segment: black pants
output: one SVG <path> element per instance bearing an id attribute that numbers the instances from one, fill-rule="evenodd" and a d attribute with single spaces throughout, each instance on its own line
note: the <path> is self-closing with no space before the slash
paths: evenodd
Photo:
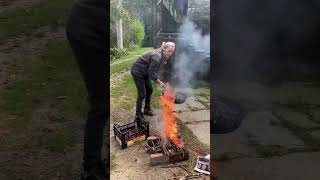
<path id="1" fill-rule="evenodd" d="M 107 101 L 109 93 L 108 67 L 107 58 L 107 20 L 106 22 L 107 12 L 105 7 L 83 7 L 75 4 L 67 23 L 67 30 L 66 28 L 67 36 L 69 41 L 86 87 L 89 106 L 88 116 L 86 121 L 84 139 L 84 160 L 100 160 L 101 156 L 101 150 L 103 142 L 103 133 L 106 122 L 109 117 L 109 102 Z"/>
<path id="2" fill-rule="evenodd" d="M 151 80 L 150 80 L 149 76 L 140 76 L 131 71 L 132 76 L 134 80 L 137 90 L 138 96 L 136 102 L 136 113 L 138 114 L 142 114 L 142 103 L 145 98 L 145 107 L 146 109 L 150 109 L 151 107 L 151 96 L 153 91 L 152 84 Z"/>

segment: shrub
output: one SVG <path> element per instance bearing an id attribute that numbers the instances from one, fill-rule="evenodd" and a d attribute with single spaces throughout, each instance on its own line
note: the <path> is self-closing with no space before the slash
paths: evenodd
<path id="1" fill-rule="evenodd" d="M 132 25 L 133 41 L 135 45 L 140 46 L 142 45 L 142 42 L 144 38 L 145 34 L 144 30 L 144 26 L 142 22 L 138 20 L 134 20 L 133 24 Z"/>
<path id="2" fill-rule="evenodd" d="M 124 43 L 124 47 L 128 48 L 132 48 L 141 47 L 142 43 L 143 40 L 145 35 L 144 26 L 142 22 L 138 20 L 131 17 L 132 16 L 128 16 L 124 19 L 123 23 Z"/>
<path id="3" fill-rule="evenodd" d="M 126 55 L 128 55 L 128 53 L 127 49 L 126 49 L 110 48 L 110 60 L 114 60 Z"/>

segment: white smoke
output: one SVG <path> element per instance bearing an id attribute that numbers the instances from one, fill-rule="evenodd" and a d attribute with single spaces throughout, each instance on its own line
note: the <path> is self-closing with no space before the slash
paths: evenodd
<path id="1" fill-rule="evenodd" d="M 196 81 L 200 82 L 200 79 L 197 79 L 197 74 L 204 74 L 209 73 L 210 69 L 210 61 L 208 61 L 210 52 L 210 34 L 203 35 L 201 29 L 197 29 L 197 25 L 188 19 L 186 19 L 179 29 L 179 33 L 181 34 L 181 38 L 178 39 L 177 44 L 177 49 L 174 66 L 175 73 L 175 77 L 178 81 L 178 85 L 185 87 L 189 87 Z"/>
<path id="2" fill-rule="evenodd" d="M 201 29 L 197 29 L 197 26 L 190 20 L 188 19 L 187 18 L 179 29 L 179 33 L 183 34 L 185 36 L 185 40 L 184 42 L 178 41 L 178 43 L 184 43 L 186 42 L 191 45 L 195 47 L 196 49 L 201 50 L 210 51 L 210 34 L 204 35 L 202 35 L 202 33 Z"/>

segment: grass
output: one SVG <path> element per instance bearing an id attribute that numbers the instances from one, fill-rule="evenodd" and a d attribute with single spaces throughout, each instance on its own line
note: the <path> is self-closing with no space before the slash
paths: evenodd
<path id="1" fill-rule="evenodd" d="M 115 89 L 111 89 L 110 93 L 111 101 L 111 107 L 113 108 L 117 108 L 119 107 L 125 110 L 129 110 L 133 108 L 134 106 L 135 98 L 137 93 L 135 85 L 131 76 L 131 74 L 127 74 L 121 81 L 118 85 L 113 88 Z"/>
<path id="2" fill-rule="evenodd" d="M 16 0 L 1 0 L 0 2 L 0 6 L 7 6 L 14 2 L 14 1 L 18 1 Z"/>
<path id="3" fill-rule="evenodd" d="M 120 108 L 124 110 L 131 110 L 135 105 L 136 98 L 137 96 L 137 92 L 136 87 L 133 80 L 131 76 L 131 74 L 127 74 L 114 88 L 110 91 L 111 103 L 112 108 Z M 152 104 L 154 108 L 158 108 L 160 106 L 159 99 L 161 92 L 157 89 L 155 84 L 153 84 L 153 87 Z"/>
<path id="4" fill-rule="evenodd" d="M 112 62 L 110 65 L 110 75 L 112 75 L 122 71 L 126 71 L 130 69 L 133 62 L 142 54 L 147 51 L 151 50 L 153 48 L 138 48 L 128 51 L 128 55 L 122 57 L 113 61 Z"/>
<path id="5" fill-rule="evenodd" d="M 2 42 L 6 39 L 8 39 L 22 34 L 27 35 L 31 33 L 37 29 L 41 27 L 48 26 L 51 28 L 56 28 L 56 27 L 65 25 L 66 19 L 70 11 L 72 4 L 73 0 L 57 0 L 53 1 L 45 1 L 41 3 L 34 5 L 29 8 L 19 8 L 2 12 L 0 15 L 0 42 Z"/>
<path id="6" fill-rule="evenodd" d="M 142 54 L 147 51 L 152 50 L 153 49 L 149 47 L 142 47 L 140 48 L 128 49 L 128 55 L 122 57 L 118 59 L 113 60 L 111 61 L 112 63 L 119 62 L 119 61 L 126 60 L 126 58 L 127 58 L 133 55 L 138 56 Z"/>
<path id="7" fill-rule="evenodd" d="M 193 89 L 194 96 L 195 95 L 197 95 L 208 99 L 209 96 L 210 98 L 210 89 L 207 87 L 200 87 L 202 88 Z"/>
<path id="8" fill-rule="evenodd" d="M 130 70 L 130 68 L 135 58 L 131 58 L 133 59 L 130 61 L 125 61 L 121 63 L 113 65 L 110 66 L 110 75 L 112 75 L 119 72 L 124 71 Z"/>
<path id="9" fill-rule="evenodd" d="M 40 147 L 58 153 L 62 153 L 65 148 L 73 145 L 80 131 L 82 122 L 81 117 L 85 117 L 86 107 L 85 92 L 84 85 L 82 81 L 76 63 L 72 58 L 72 54 L 65 40 L 53 40 L 48 43 L 48 49 L 44 53 L 43 60 L 38 59 L 36 62 L 34 60 L 26 61 L 25 66 L 29 75 L 28 78 L 24 78 L 13 83 L 9 89 L 3 90 L 0 94 L 1 101 L 0 108 L 3 113 L 10 115 L 12 114 L 17 116 L 17 118 L 9 121 L 3 120 L 15 135 L 25 135 L 25 137 L 19 140 L 25 141 L 25 145 L 32 147 Z M 57 99 L 61 96 L 67 97 L 65 100 Z"/>
<path id="10" fill-rule="evenodd" d="M 116 161 L 115 163 L 116 156 L 114 154 L 110 154 L 110 171 L 115 169 L 117 166 Z"/>
<path id="11" fill-rule="evenodd" d="M 63 153 L 67 150 L 65 149 L 73 144 L 74 144 L 74 140 L 76 137 L 76 133 L 75 135 L 73 131 L 69 131 L 66 128 L 50 133 L 41 134 L 41 136 L 37 137 L 38 139 L 36 144 L 35 145 L 43 148 L 48 150 L 52 152 L 61 153 Z"/>
<path id="12" fill-rule="evenodd" d="M 118 82 L 116 86 L 111 90 L 110 94 L 111 98 L 111 102 L 112 108 L 120 108 L 124 110 L 130 110 L 134 108 L 137 95 L 137 93 L 135 85 L 130 73 L 126 75 L 125 75 L 122 80 Z M 128 55 L 114 61 L 113 62 L 110 66 L 110 73 L 111 75 L 130 69 L 133 62 L 137 57 L 147 51 L 151 50 L 151 48 L 136 48 L 138 49 L 131 50 Z M 152 104 L 154 108 L 156 108 L 160 106 L 159 101 L 159 97 L 161 93 L 157 88 L 157 87 L 158 86 L 153 83 L 153 87 Z"/>

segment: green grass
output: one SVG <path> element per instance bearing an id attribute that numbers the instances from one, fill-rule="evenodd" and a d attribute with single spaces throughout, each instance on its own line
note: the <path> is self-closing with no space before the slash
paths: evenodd
<path id="1" fill-rule="evenodd" d="M 133 58 L 135 60 L 136 59 L 140 56 L 139 55 L 133 54 L 129 55 L 127 55 L 121 58 L 116 60 L 117 61 L 112 61 L 111 66 L 115 66 L 114 65 L 128 61 L 133 61 Z"/>
<path id="2" fill-rule="evenodd" d="M 63 26 L 70 11 L 72 4 L 73 0 L 57 0 L 53 1 L 45 1 L 39 4 L 34 5 L 29 8 L 20 8 L 7 11 L 0 13 L 0 42 L 2 42 L 6 39 L 14 37 L 18 35 L 25 34 L 29 34 L 35 30 L 39 28 L 44 26 L 48 26 L 51 28 L 55 28 L 59 26 Z"/>
<path id="3" fill-rule="evenodd" d="M 130 110 L 135 106 L 135 102 L 137 97 L 137 92 L 136 87 L 132 78 L 131 74 L 127 74 L 122 80 L 120 83 L 111 90 L 110 95 L 112 99 L 111 102 L 111 108 L 120 108 L 124 110 Z M 157 88 L 158 87 L 154 84 L 153 83 L 154 91 L 153 89 L 152 100 L 152 106 L 157 109 L 160 105 L 159 101 L 160 99 L 159 97 L 161 93 Z"/>
<path id="4" fill-rule="evenodd" d="M 112 64 L 113 63 L 121 61 L 125 61 L 133 57 L 137 57 L 143 54 L 144 52 L 152 50 L 152 48 L 148 47 L 144 47 L 140 48 L 130 49 L 128 51 L 128 55 L 122 57 L 118 59 L 112 60 Z"/>
<path id="5" fill-rule="evenodd" d="M 18 1 L 16 0 L 1 0 L 0 2 L 0 6 L 7 6 L 14 2 L 14 1 Z"/>
<path id="6" fill-rule="evenodd" d="M 116 161 L 115 163 L 116 156 L 113 154 L 111 154 L 110 157 L 110 170 L 114 170 L 117 166 Z"/>
<path id="7" fill-rule="evenodd" d="M 48 150 L 52 152 L 61 153 L 62 153 L 67 150 L 65 149 L 73 144 L 74 144 L 75 139 L 77 134 L 76 134 L 72 131 L 69 130 L 69 132 L 65 127 L 54 132 L 48 133 L 43 133 L 37 137 L 37 140 L 34 146 L 41 147 Z"/>
<path id="8" fill-rule="evenodd" d="M 113 61 L 112 62 L 110 65 L 110 75 L 121 72 L 121 71 L 125 71 L 130 70 L 132 63 L 141 55 L 145 52 L 151 50 L 151 48 L 137 48 L 133 50 L 129 50 L 128 55 L 127 55 Z"/>
<path id="9" fill-rule="evenodd" d="M 162 91 L 158 90 L 157 86 L 158 87 L 154 82 L 153 85 L 154 88 L 151 102 L 152 102 L 152 107 L 155 108 L 160 108 L 160 98 L 161 92 Z"/>
<path id="10" fill-rule="evenodd" d="M 131 107 L 134 107 L 135 98 L 137 94 L 136 88 L 132 78 L 131 75 L 132 74 L 127 74 L 112 90 L 111 88 L 110 94 L 111 98 L 114 98 L 114 101 L 111 101 L 111 108 L 116 108 L 120 106 L 122 109 L 129 110 L 133 108 Z"/>
<path id="11" fill-rule="evenodd" d="M 110 70 L 110 75 L 112 75 L 119 72 L 124 71 L 130 70 L 130 68 L 132 64 L 135 59 L 136 58 L 133 58 L 129 61 L 125 61 L 125 62 L 113 65 L 111 65 Z"/>
<path id="12" fill-rule="evenodd" d="M 206 98 L 210 97 L 210 88 L 206 87 L 200 87 L 202 88 L 193 89 L 194 96 L 195 95 L 201 96 Z"/>
<path id="13" fill-rule="evenodd" d="M 83 82 L 76 64 L 72 56 L 71 51 L 65 40 L 53 40 L 49 42 L 47 51 L 43 53 L 44 55 L 42 60 L 38 59 L 36 63 L 33 61 L 25 63 L 26 73 L 30 74 L 28 78 L 19 80 L 13 83 L 10 88 L 0 92 L 0 108 L 3 113 L 16 115 L 18 118 L 8 121 L 4 120 L 8 128 L 10 128 L 14 135 L 24 134 L 26 139 L 21 139 L 26 145 L 33 146 L 38 146 L 56 152 L 62 153 L 65 148 L 72 145 L 79 134 L 85 113 L 87 107 L 85 97 L 85 91 Z M 40 116 L 34 116 L 43 108 L 47 110 Z M 57 99 L 60 96 L 66 96 L 66 99 L 62 100 Z"/>
<path id="14" fill-rule="evenodd" d="M 3 0 L 1 1 L 0 2 L 0 6 L 7 6 L 11 4 L 12 2 L 12 0 Z"/>
<path id="15" fill-rule="evenodd" d="M 111 90 L 110 95 L 112 99 L 112 108 L 120 108 L 124 110 L 131 110 L 135 105 L 137 94 L 136 88 L 134 82 L 130 73 L 126 75 L 125 75 L 122 80 L 117 83 L 115 87 Z M 126 70 L 130 70 L 132 64 L 137 57 L 147 51 L 151 50 L 151 48 L 136 48 L 138 49 L 131 50 L 128 55 L 116 60 L 111 63 L 110 68 L 110 74 L 112 75 L 120 72 Z M 159 101 L 160 92 L 155 84 L 153 84 L 154 89 L 152 97 L 152 104 L 154 108 L 156 108 L 160 106 Z"/>

